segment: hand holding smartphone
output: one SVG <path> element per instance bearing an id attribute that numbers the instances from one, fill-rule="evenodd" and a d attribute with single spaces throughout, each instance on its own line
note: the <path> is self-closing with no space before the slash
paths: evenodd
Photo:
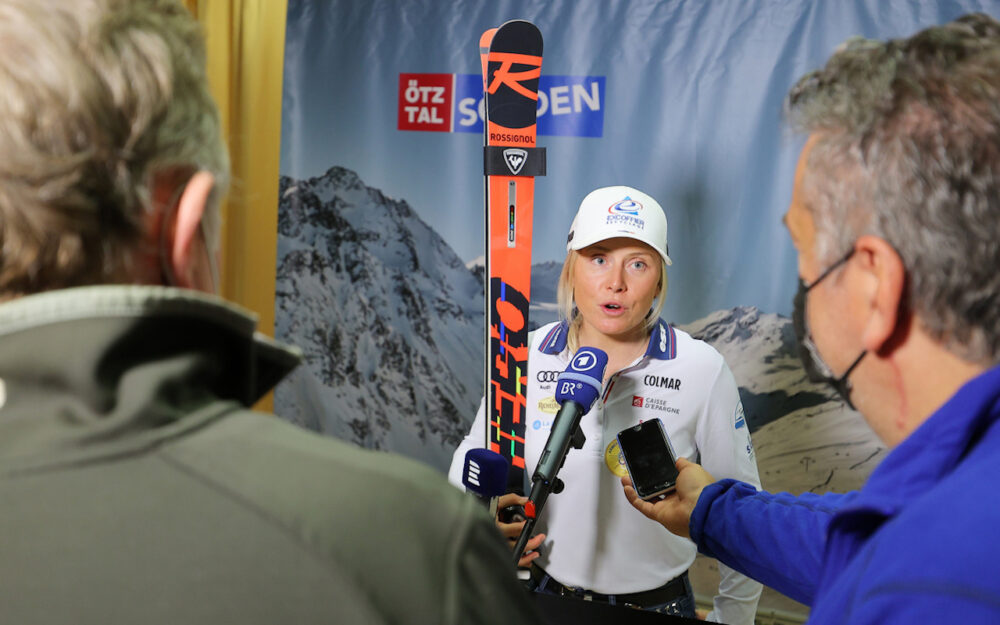
<path id="1" fill-rule="evenodd" d="M 618 433 L 617 440 L 625 461 L 627 471 L 637 494 L 644 500 L 650 500 L 673 491 L 676 487 L 678 472 L 675 465 L 676 457 L 661 420 L 656 418 L 625 429 Z"/>

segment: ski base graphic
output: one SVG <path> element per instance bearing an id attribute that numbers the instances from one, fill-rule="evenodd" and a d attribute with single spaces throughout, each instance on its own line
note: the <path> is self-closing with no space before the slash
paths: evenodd
<path id="1" fill-rule="evenodd" d="M 486 349 L 485 386 L 487 417 L 486 447 L 508 458 L 511 468 L 508 479 L 508 490 L 524 492 L 524 461 L 525 405 L 527 365 L 534 177 L 546 174 L 545 148 L 536 148 L 536 128 L 537 92 L 542 60 L 542 38 L 537 28 L 529 22 L 516 20 L 485 32 L 479 41 L 484 80 L 486 120 L 484 127 L 484 160 L 486 215 Z"/>

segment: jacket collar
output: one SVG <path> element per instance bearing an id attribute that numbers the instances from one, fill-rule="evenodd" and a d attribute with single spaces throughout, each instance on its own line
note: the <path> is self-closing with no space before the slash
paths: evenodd
<path id="1" fill-rule="evenodd" d="M 143 286 L 98 286 L 60 290 L 22 297 L 0 306 L 0 456 L 22 455 L 56 449 L 79 448 L 101 441 L 121 440 L 140 432 L 160 429 L 223 399 L 232 408 L 252 405 L 298 364 L 301 353 L 254 332 L 256 320 L 249 312 L 217 297 L 184 289 Z"/>
<path id="2" fill-rule="evenodd" d="M 886 517 L 894 515 L 909 501 L 933 487 L 955 469 L 989 429 L 1000 419 L 1000 366 L 988 370 L 963 385 L 955 394 L 891 452 L 875 469 L 846 513 L 872 513 Z"/>
<path id="3" fill-rule="evenodd" d="M 116 321 L 122 328 L 133 327 L 138 320 L 181 318 L 190 320 L 247 344 L 250 348 L 251 359 L 240 368 L 253 375 L 251 389 L 239 399 L 249 406 L 262 397 L 299 364 L 302 354 L 298 348 L 282 344 L 256 331 L 257 317 L 250 311 L 216 296 L 188 289 L 154 286 L 113 285 L 72 288 L 25 296 L 0 305 L 0 342 L 14 335 L 44 332 L 48 326 L 100 318 Z M 79 336 L 81 345 L 73 347 L 86 349 L 87 337 Z M 5 365 L 5 358 L 0 354 L 0 373 Z M 104 349 L 99 342 L 90 349 Z"/>
<path id="4" fill-rule="evenodd" d="M 652 330 L 645 354 L 649 357 L 661 360 L 671 360 L 677 357 L 677 345 L 675 329 L 661 318 Z M 544 354 L 556 355 L 561 353 L 566 349 L 569 325 L 565 320 L 554 325 L 543 338 L 538 350 Z"/>

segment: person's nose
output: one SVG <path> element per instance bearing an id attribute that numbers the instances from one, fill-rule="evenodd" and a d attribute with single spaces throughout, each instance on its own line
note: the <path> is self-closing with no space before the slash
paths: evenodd
<path id="1" fill-rule="evenodd" d="M 617 266 L 611 271 L 608 276 L 607 286 L 610 291 L 617 293 L 626 290 L 626 285 L 623 266 Z"/>

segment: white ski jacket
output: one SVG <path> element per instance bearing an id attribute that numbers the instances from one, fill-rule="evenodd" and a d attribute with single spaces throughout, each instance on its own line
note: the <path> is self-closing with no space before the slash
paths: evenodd
<path id="1" fill-rule="evenodd" d="M 685 572 L 695 560 L 696 548 L 692 541 L 677 536 L 640 514 L 626 500 L 619 479 L 626 471 L 615 440 L 619 430 L 659 416 L 678 455 L 698 462 L 717 479 L 732 478 L 760 486 L 751 440 L 734 378 L 722 356 L 715 349 L 660 320 L 653 330 L 646 353 L 628 367 L 610 376 L 601 396 L 580 422 L 586 441 L 582 449 L 570 449 L 559 475 L 566 489 L 549 497 L 534 531 L 547 534 L 537 564 L 562 584 L 606 594 L 636 593 L 656 588 Z M 566 346 L 566 322 L 549 324 L 533 333 L 528 360 L 525 459 L 528 480 L 544 447 L 559 406 L 554 399 L 556 377 L 567 368 L 572 356 Z M 721 580 L 710 618 L 721 623 L 752 624 L 762 585 L 720 564 Z M 448 479 L 460 487 L 465 454 L 470 449 L 484 446 L 485 432 L 484 411 L 482 402 L 471 430 L 454 454 Z"/>

